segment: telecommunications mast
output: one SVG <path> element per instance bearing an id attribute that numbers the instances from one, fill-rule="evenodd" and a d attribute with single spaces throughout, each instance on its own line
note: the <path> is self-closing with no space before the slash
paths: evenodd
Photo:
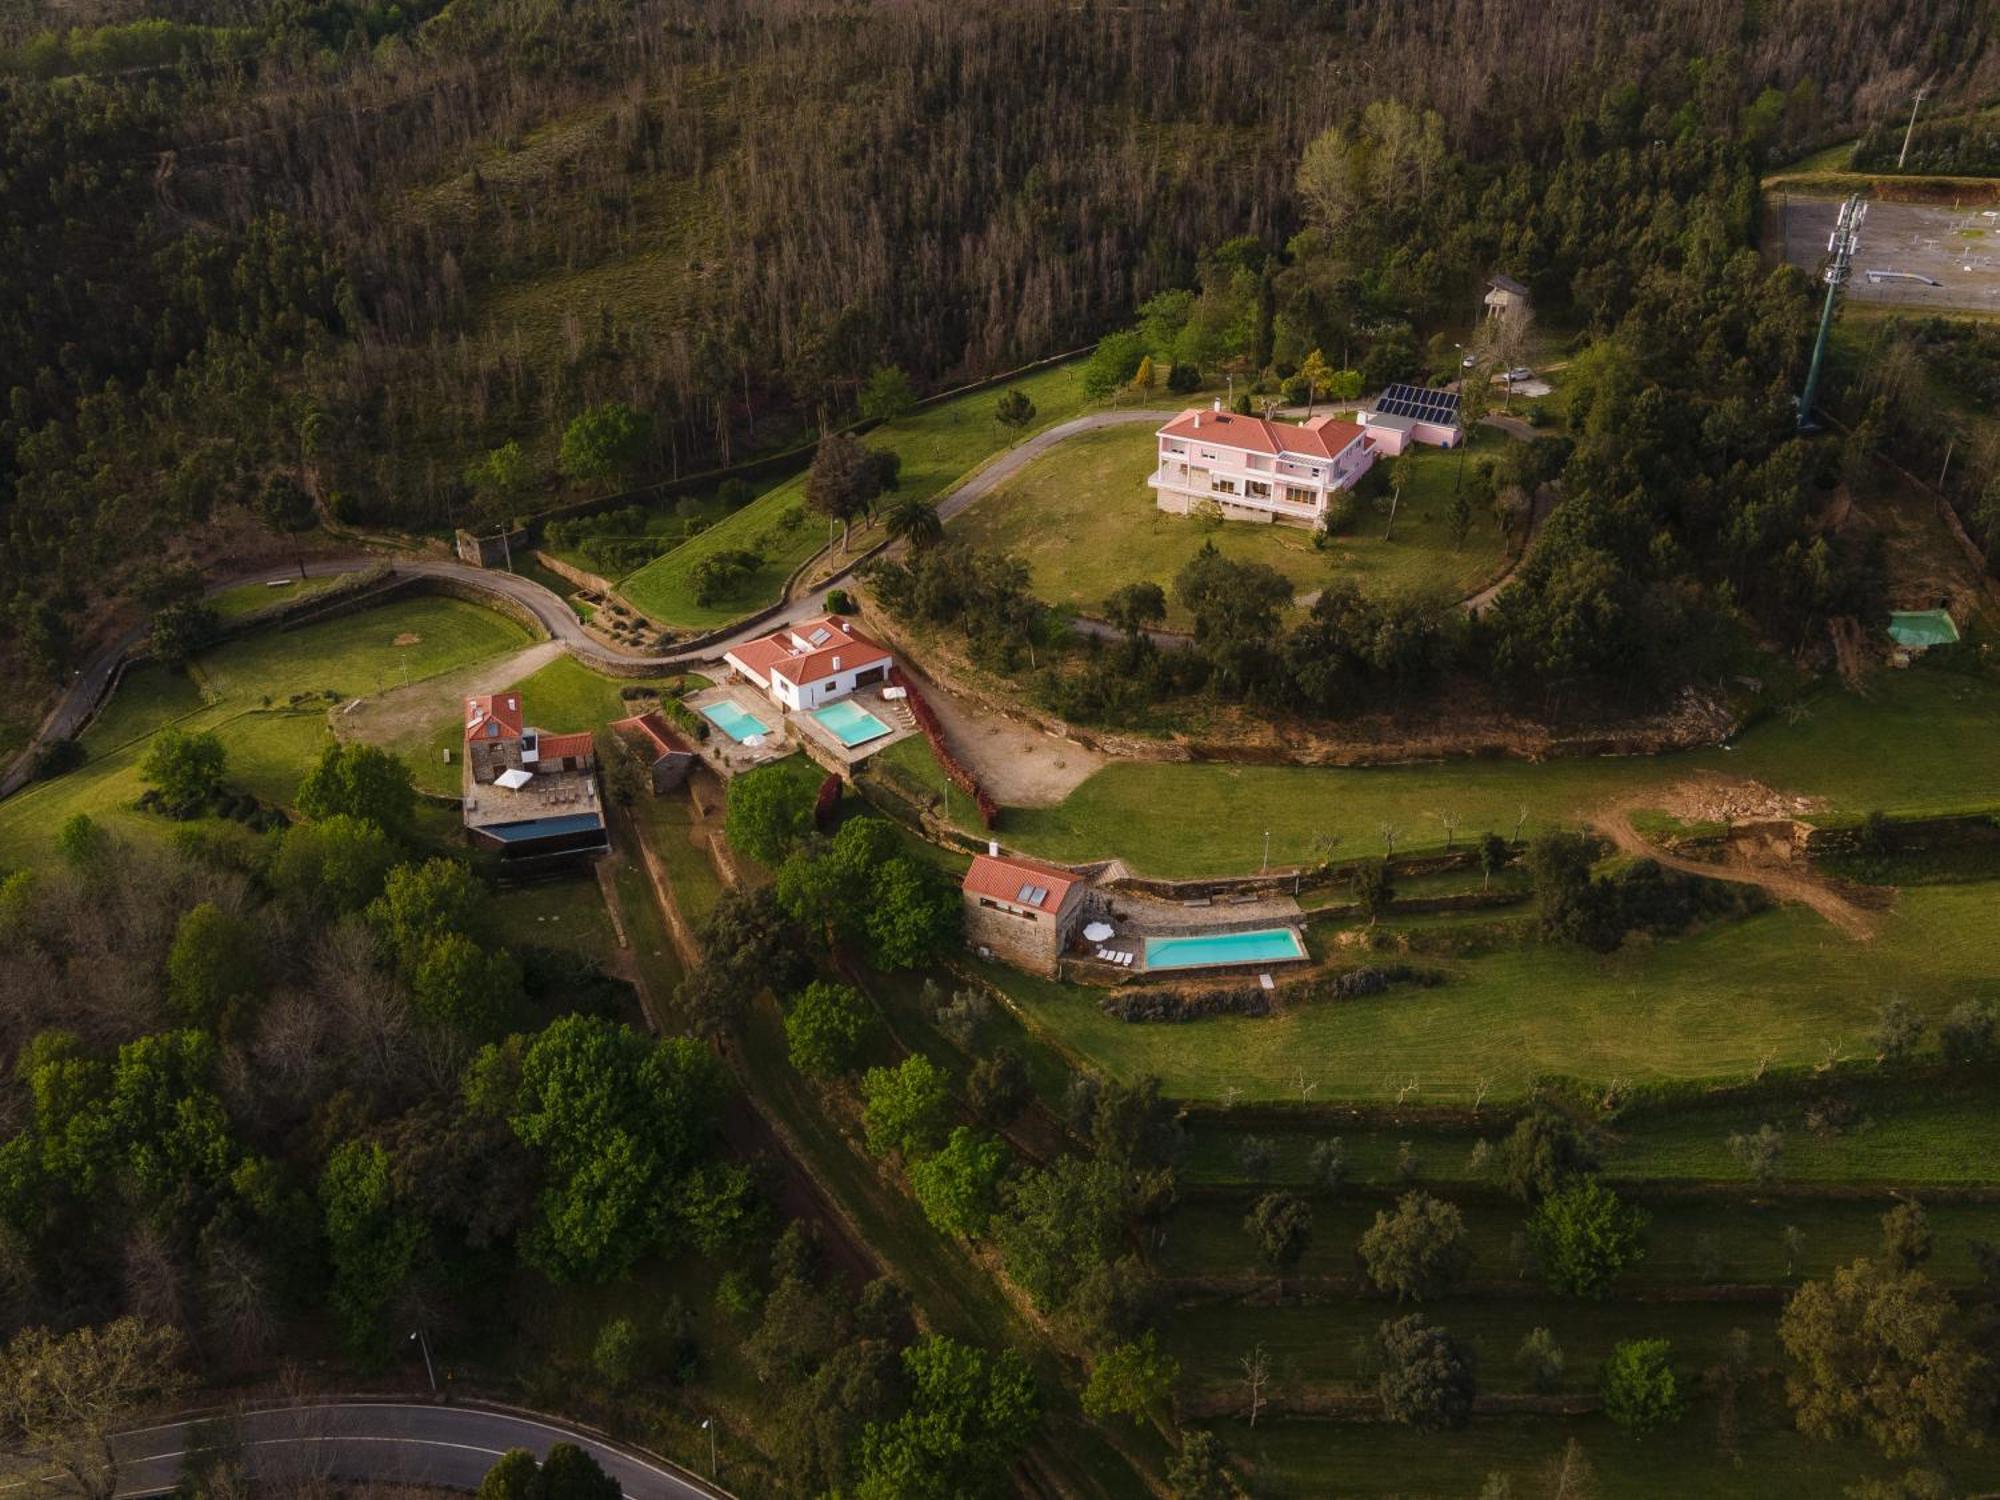
<path id="1" fill-rule="evenodd" d="M 1804 388 L 1798 403 L 1797 425 L 1800 431 L 1814 431 L 1813 408 L 1838 294 L 1849 276 L 1867 206 L 1859 194 L 1854 194 L 1843 204 L 1828 242 L 1829 259 L 1823 274 L 1826 290 L 1822 313 Z"/>

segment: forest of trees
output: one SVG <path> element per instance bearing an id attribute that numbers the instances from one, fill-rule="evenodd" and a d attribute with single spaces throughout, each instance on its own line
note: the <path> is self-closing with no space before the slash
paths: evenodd
<path id="1" fill-rule="evenodd" d="M 1655 195 L 1724 164 L 1704 153 L 1783 154 L 1876 110 L 1915 76 L 1974 91 L 1996 66 L 1971 12 L 1888 0 L 1825 11 L 1796 0 L 1743 12 L 1694 0 L 1650 9 L 1600 3 L 1522 23 L 1514 7 L 1474 0 L 1418 11 L 1382 0 L 1337 11 L 923 4 L 864 13 L 818 2 L 742 9 L 709 1 L 364 8 L 332 0 L 281 9 L 208 0 L 161 24 L 106 7 L 94 28 L 65 28 L 55 7 L 32 4 L 0 24 L 0 153 L 7 201 L 0 350 L 8 397 L 0 428 L 0 597 L 34 666 L 54 672 L 129 558 L 239 507 L 286 527 L 312 515 L 427 527 L 517 500 L 468 483 L 468 467 L 515 440 L 549 478 L 561 432 L 585 409 L 618 400 L 646 419 L 641 475 L 723 457 L 851 405 L 869 371 L 893 363 L 924 383 L 990 370 L 1095 336 L 1158 292 L 1193 284 L 1203 250 L 1243 236 L 1276 254 L 1313 218 L 1336 252 L 1291 290 L 1298 340 L 1361 347 L 1462 306 L 1496 260 L 1592 316 L 1617 316 L 1640 288 L 1607 282 L 1596 239 L 1678 233 L 1678 208 Z M 507 287 L 666 243 L 686 273 L 663 323 L 607 301 L 539 344 L 485 309 Z M 1353 203 L 1329 180 L 1297 192 L 1298 161 L 1330 125 L 1361 132 L 1368 106 L 1390 98 L 1420 113 L 1400 168 Z M 1574 139 L 1580 111 L 1610 168 L 1590 167 Z M 1540 191 L 1576 233 L 1524 213 Z M 1571 175 L 1540 179 L 1530 163 L 1561 154 Z"/>

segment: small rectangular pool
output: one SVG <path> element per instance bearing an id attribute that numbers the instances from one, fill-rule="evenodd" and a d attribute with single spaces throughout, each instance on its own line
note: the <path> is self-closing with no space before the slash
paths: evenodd
<path id="1" fill-rule="evenodd" d="M 1184 937 L 1146 938 L 1144 945 L 1145 968 L 1150 971 L 1297 960 L 1307 956 L 1298 934 L 1291 927 Z"/>
<path id="2" fill-rule="evenodd" d="M 745 743 L 752 737 L 769 732 L 759 720 L 732 701 L 721 700 L 700 707 L 700 713 L 739 743 Z"/>
<path id="3" fill-rule="evenodd" d="M 849 700 L 842 700 L 813 711 L 811 716 L 849 749 L 891 733 L 890 727 L 870 712 Z"/>

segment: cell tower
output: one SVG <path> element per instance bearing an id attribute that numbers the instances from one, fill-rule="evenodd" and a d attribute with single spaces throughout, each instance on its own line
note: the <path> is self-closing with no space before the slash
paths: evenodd
<path id="1" fill-rule="evenodd" d="M 1859 194 L 1854 194 L 1843 204 L 1828 242 L 1829 259 L 1823 274 L 1827 286 L 1823 308 L 1806 381 L 1798 405 L 1797 425 L 1800 431 L 1814 431 L 1813 409 L 1828 339 L 1839 292 L 1849 277 L 1853 255 L 1858 246 L 1861 227 L 1868 207 Z"/>

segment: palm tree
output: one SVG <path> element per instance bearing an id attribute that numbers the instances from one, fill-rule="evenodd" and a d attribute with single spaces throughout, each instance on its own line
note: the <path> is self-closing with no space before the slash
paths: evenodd
<path id="1" fill-rule="evenodd" d="M 942 540 L 944 530 L 942 521 L 933 505 L 925 501 L 912 498 L 899 501 L 886 512 L 884 523 L 891 537 L 906 541 L 918 551 L 927 548 Z"/>

